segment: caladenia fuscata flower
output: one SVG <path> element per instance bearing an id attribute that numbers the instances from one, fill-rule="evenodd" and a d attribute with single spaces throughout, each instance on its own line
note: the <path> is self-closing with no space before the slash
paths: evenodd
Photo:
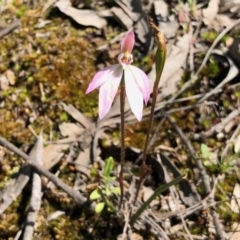
<path id="1" fill-rule="evenodd" d="M 140 69 L 130 64 L 133 62 L 133 57 L 131 53 L 135 42 L 135 37 L 132 31 L 126 34 L 121 43 L 121 52 L 118 57 L 119 64 L 116 64 L 103 69 L 98 72 L 90 83 L 86 91 L 86 95 L 100 86 L 99 99 L 99 118 L 102 119 L 109 111 L 111 107 L 119 86 L 123 79 L 124 83 L 127 98 L 131 109 L 138 121 L 141 121 L 142 117 L 143 107 L 143 100 L 147 105 L 150 95 L 150 87 L 148 78 L 144 72 Z"/>

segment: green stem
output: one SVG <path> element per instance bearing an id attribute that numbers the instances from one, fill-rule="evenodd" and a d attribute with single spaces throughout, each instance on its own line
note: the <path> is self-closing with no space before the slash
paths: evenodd
<path id="1" fill-rule="evenodd" d="M 122 205 L 124 192 L 123 177 L 124 168 L 125 156 L 125 134 L 124 117 L 125 97 L 126 93 L 125 92 L 124 78 L 124 74 L 123 72 L 122 82 L 121 80 L 120 89 L 120 107 L 121 123 L 120 127 L 121 135 L 121 159 L 120 161 L 121 167 L 119 175 L 119 181 L 121 192 L 119 207 L 120 210 Z"/>
<path id="2" fill-rule="evenodd" d="M 158 94 L 158 88 L 160 80 L 164 65 L 166 57 L 166 51 L 163 51 L 158 48 L 157 50 L 156 57 L 156 77 L 153 88 L 152 101 L 151 106 L 151 110 L 149 120 L 149 124 L 148 126 L 146 139 L 143 154 L 142 161 L 142 165 L 146 165 L 146 158 L 148 147 L 149 140 L 153 122 L 155 109 L 156 102 Z"/>
<path id="3" fill-rule="evenodd" d="M 114 212 L 116 212 L 116 209 L 115 208 L 111 203 L 105 196 L 102 191 L 101 188 L 97 188 L 99 189 L 99 194 L 100 192 L 101 197 L 106 205 Z"/>

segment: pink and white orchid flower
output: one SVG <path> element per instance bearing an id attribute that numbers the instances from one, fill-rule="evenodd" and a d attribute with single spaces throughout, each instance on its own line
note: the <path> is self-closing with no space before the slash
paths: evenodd
<path id="1" fill-rule="evenodd" d="M 109 111 L 111 107 L 113 101 L 118 89 L 120 83 L 122 79 L 122 75 L 124 74 L 125 85 L 126 93 L 131 109 L 138 121 L 141 121 L 142 117 L 143 107 L 143 99 L 146 105 L 150 96 L 150 89 L 148 77 L 146 75 L 142 70 L 130 64 L 133 62 L 133 57 L 131 53 L 135 42 L 135 37 L 133 32 L 131 31 L 124 37 L 121 43 L 121 52 L 118 57 L 118 61 L 119 63 L 103 69 L 98 72 L 90 83 L 86 91 L 86 95 L 100 86 L 99 101 L 99 118 L 102 119 Z"/>

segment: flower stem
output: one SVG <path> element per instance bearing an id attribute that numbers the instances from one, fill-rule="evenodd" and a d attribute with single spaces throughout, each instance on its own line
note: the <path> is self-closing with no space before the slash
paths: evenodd
<path id="1" fill-rule="evenodd" d="M 119 181 L 121 192 L 119 207 L 120 210 L 122 205 L 124 192 L 123 177 L 124 168 L 125 156 L 125 135 L 124 116 L 125 98 L 126 93 L 125 92 L 124 77 L 124 73 L 122 79 L 120 86 L 120 108 L 121 122 L 120 126 L 121 136 L 121 158 L 120 162 L 121 166 L 119 176 Z"/>
<path id="2" fill-rule="evenodd" d="M 150 17 L 149 22 L 150 26 L 152 27 L 155 32 L 155 40 L 158 46 L 158 48 L 156 54 L 156 59 L 155 63 L 156 67 L 156 76 L 153 88 L 152 101 L 151 106 L 151 110 L 149 120 L 149 124 L 148 126 L 146 138 L 143 152 L 141 169 L 140 178 L 135 198 L 135 202 L 136 202 L 139 191 L 143 181 L 147 174 L 151 172 L 151 170 L 146 164 L 146 156 L 147 154 L 150 135 L 153 123 L 155 106 L 158 94 L 158 88 L 161 77 L 165 62 L 166 58 L 167 51 L 166 48 L 165 38 L 163 34 L 158 27 L 154 24 L 152 19 Z"/>

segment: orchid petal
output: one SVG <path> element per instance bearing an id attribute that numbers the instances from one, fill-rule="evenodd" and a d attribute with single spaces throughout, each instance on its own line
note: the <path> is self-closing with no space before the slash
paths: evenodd
<path id="1" fill-rule="evenodd" d="M 139 88 L 142 93 L 144 100 L 144 101 L 146 105 L 150 97 L 150 87 L 149 80 L 146 74 L 140 69 L 134 66 L 130 65 L 128 67 L 131 72 L 133 76 L 135 81 Z"/>
<path id="2" fill-rule="evenodd" d="M 121 65 L 117 64 L 116 64 L 109 67 L 103 69 L 98 72 L 94 77 L 90 83 L 86 91 L 86 94 L 90 93 L 92 91 L 100 86 L 105 83 L 108 79 L 113 78 L 114 78 L 114 73 L 117 68 L 118 67 Z"/>
<path id="3" fill-rule="evenodd" d="M 134 32 L 130 31 L 132 32 L 127 33 L 125 37 L 123 39 L 121 43 L 121 52 L 126 53 L 124 52 L 128 52 L 131 53 L 135 42 L 135 39 Z"/>
<path id="4" fill-rule="evenodd" d="M 122 78 L 123 70 L 122 66 L 119 63 L 118 66 L 112 74 L 107 76 L 107 81 L 105 81 L 103 85 L 100 87 L 99 98 L 99 118 L 101 119 L 107 114 L 111 107 L 113 101 L 118 89 L 120 82 Z"/>
<path id="5" fill-rule="evenodd" d="M 124 71 L 125 84 L 126 94 L 132 111 L 138 121 L 141 121 L 142 117 L 143 105 L 143 95 L 141 91 L 136 82 L 135 77 L 130 69 L 131 68 L 125 68 Z"/>

